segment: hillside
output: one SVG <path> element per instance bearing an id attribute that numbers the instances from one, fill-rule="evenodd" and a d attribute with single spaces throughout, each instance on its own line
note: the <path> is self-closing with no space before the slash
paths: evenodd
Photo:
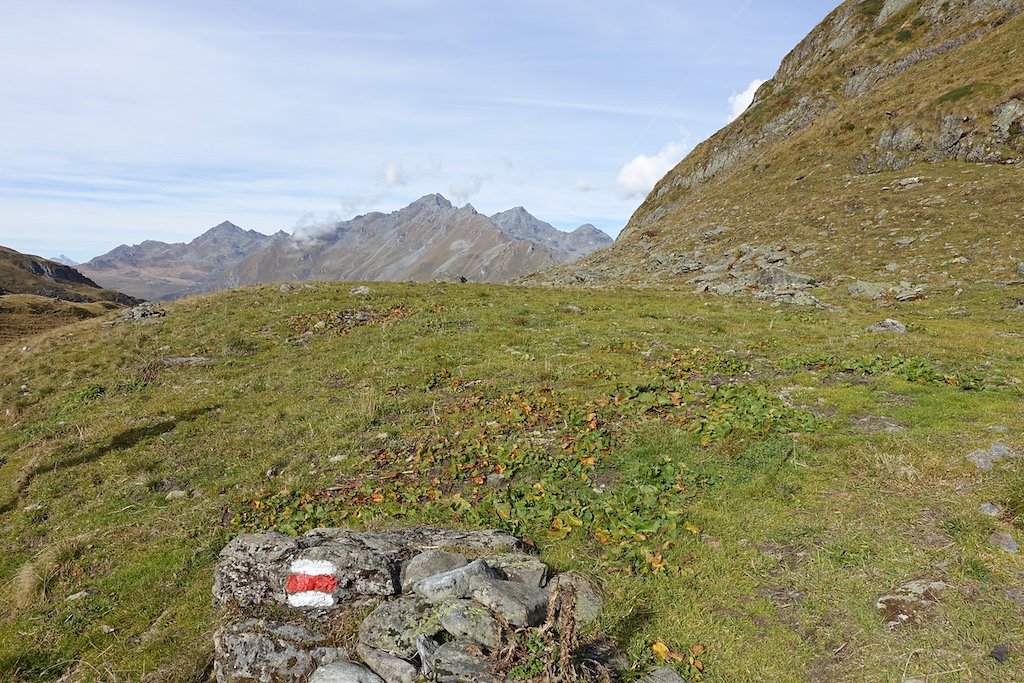
<path id="1" fill-rule="evenodd" d="M 244 230 L 226 220 L 187 243 L 168 243 L 150 240 L 132 246 L 122 245 L 109 252 L 78 266 L 78 270 L 106 285 L 147 300 L 164 300 L 209 291 L 212 285 L 224 272 L 284 233 L 272 237 L 252 230 Z"/>
<path id="2" fill-rule="evenodd" d="M 548 252 L 557 264 L 570 263 L 582 257 L 612 244 L 612 238 L 589 223 L 581 226 L 570 232 L 561 231 L 529 214 L 523 207 L 516 207 L 510 210 L 491 215 L 489 219 L 511 238 L 519 240 L 528 240 L 540 245 Z"/>
<path id="3" fill-rule="evenodd" d="M 760 88 L 750 109 L 700 146 L 662 179 L 632 217 L 613 248 L 536 278 L 535 282 L 672 284 L 720 293 L 747 291 L 767 298 L 805 288 L 826 299 L 847 294 L 907 298 L 963 288 L 977 282 L 1020 281 L 1017 264 L 1024 260 L 1020 231 L 1024 185 L 1024 72 L 1018 67 L 1024 50 L 1024 3 L 1019 0 L 979 0 L 951 3 L 938 0 L 849 0 L 836 9 L 787 56 L 774 77 Z"/>
<path id="4" fill-rule="evenodd" d="M 345 280 L 428 281 L 435 279 L 462 279 L 474 282 L 501 282 L 554 265 L 556 261 L 546 248 L 534 241 L 509 234 L 470 206 L 457 208 L 441 195 L 426 195 L 403 209 L 388 214 L 372 213 L 325 227 L 313 234 L 301 233 L 290 238 L 277 240 L 230 270 L 218 283 L 218 288 L 285 280 L 296 281 L 315 279 Z"/>
<path id="5" fill-rule="evenodd" d="M 104 314 L 119 307 L 139 303 L 136 299 L 113 290 L 104 289 L 72 267 L 36 256 L 28 255 L 0 246 L 0 344 L 31 334 L 76 321 Z"/>
<path id="6" fill-rule="evenodd" d="M 672 290 L 516 288 L 507 286 L 373 283 L 369 295 L 339 282 L 290 289 L 262 286 L 172 302 L 160 325 L 81 323 L 0 351 L 0 577 L 0 681 L 207 681 L 216 621 L 211 604 L 212 567 L 227 539 L 245 530 L 274 529 L 294 533 L 325 524 L 369 528 L 431 523 L 448 527 L 501 528 L 531 539 L 543 559 L 560 570 L 577 569 L 599 576 L 609 605 L 599 625 L 625 657 L 627 681 L 659 663 L 651 646 L 662 641 L 671 653 L 701 651 L 703 677 L 683 660 L 669 662 L 696 681 L 1004 681 L 1024 679 L 1020 562 L 1008 543 L 1023 540 L 1024 435 L 1020 314 L 1002 307 L 994 287 L 909 303 L 852 302 L 845 312 L 763 309 L 744 300 L 701 300 Z M 921 603 L 911 625 L 894 627 L 875 601 L 914 579 L 941 583 L 941 600 Z M 897 317 L 910 327 L 906 334 L 864 332 L 882 317 Z M 1001 644 L 1011 652 L 1005 664 L 988 655 Z M 975 451 L 993 460 L 987 470 L 974 465 Z"/>

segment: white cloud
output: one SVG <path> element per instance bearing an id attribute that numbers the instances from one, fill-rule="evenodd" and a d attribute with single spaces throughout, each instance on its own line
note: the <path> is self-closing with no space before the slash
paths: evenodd
<path id="1" fill-rule="evenodd" d="M 740 93 L 733 93 L 728 97 L 728 101 L 731 111 L 729 122 L 733 121 L 739 117 L 751 104 L 758 88 L 766 82 L 765 80 L 755 79 L 748 85 L 747 89 Z"/>
<path id="2" fill-rule="evenodd" d="M 449 190 L 453 197 L 460 201 L 465 201 L 480 191 L 484 183 L 490 177 L 477 174 L 473 174 L 465 180 L 453 183 L 449 186 Z"/>
<path id="3" fill-rule="evenodd" d="M 407 184 L 408 180 L 401 166 L 397 162 L 389 161 L 384 164 L 382 173 L 385 186 L 389 189 Z"/>
<path id="4" fill-rule="evenodd" d="M 597 189 L 587 180 L 585 179 L 581 179 L 575 183 L 574 189 L 579 192 L 591 192 Z"/>
<path id="5" fill-rule="evenodd" d="M 617 176 L 615 183 L 623 192 L 626 197 L 642 197 L 649 193 L 660 179 L 679 162 L 692 147 L 689 143 L 677 142 L 670 142 L 655 156 L 639 155 L 622 167 Z"/>

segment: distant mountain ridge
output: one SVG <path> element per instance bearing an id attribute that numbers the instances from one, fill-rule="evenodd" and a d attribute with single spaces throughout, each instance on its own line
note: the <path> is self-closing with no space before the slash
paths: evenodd
<path id="1" fill-rule="evenodd" d="M 265 246 L 277 237 L 287 235 L 282 232 L 275 236 L 268 236 L 253 230 L 245 230 L 230 222 L 225 221 L 187 243 L 168 243 L 152 240 L 148 240 L 136 245 L 122 245 L 77 267 L 81 272 L 108 286 L 145 299 L 171 299 L 212 290 L 213 284 L 225 270 L 244 260 L 249 255 Z"/>
<path id="2" fill-rule="evenodd" d="M 531 215 L 522 206 L 487 218 L 468 205 L 458 208 L 440 194 L 431 194 L 389 214 L 375 212 L 293 235 L 282 232 L 269 236 L 224 222 L 186 244 L 146 241 L 134 246 L 123 245 L 80 266 L 81 271 L 101 282 L 147 299 L 167 299 L 250 284 L 317 279 L 352 280 L 428 281 L 441 278 L 480 282 L 505 282 L 555 265 L 567 263 L 613 243 L 610 237 L 588 224 L 566 233 Z"/>

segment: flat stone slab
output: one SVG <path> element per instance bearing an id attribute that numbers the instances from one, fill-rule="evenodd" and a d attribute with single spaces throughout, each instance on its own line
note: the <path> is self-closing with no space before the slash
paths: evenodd
<path id="1" fill-rule="evenodd" d="M 478 602 L 506 620 L 510 624 L 517 627 L 535 626 L 543 622 L 546 617 L 550 595 L 546 590 L 512 582 L 480 577 L 474 577 L 471 582 L 472 597 Z"/>
<path id="2" fill-rule="evenodd" d="M 894 319 L 885 319 L 872 325 L 867 328 L 867 332 L 905 334 L 908 330 L 907 326 L 899 321 Z"/>

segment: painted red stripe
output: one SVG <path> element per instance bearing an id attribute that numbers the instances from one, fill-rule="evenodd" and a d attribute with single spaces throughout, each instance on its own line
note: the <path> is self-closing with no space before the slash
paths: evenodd
<path id="1" fill-rule="evenodd" d="M 333 575 L 322 575 L 292 574 L 288 576 L 286 584 L 286 592 L 293 593 L 311 591 L 320 591 L 328 593 L 332 593 L 336 588 L 337 582 Z"/>

